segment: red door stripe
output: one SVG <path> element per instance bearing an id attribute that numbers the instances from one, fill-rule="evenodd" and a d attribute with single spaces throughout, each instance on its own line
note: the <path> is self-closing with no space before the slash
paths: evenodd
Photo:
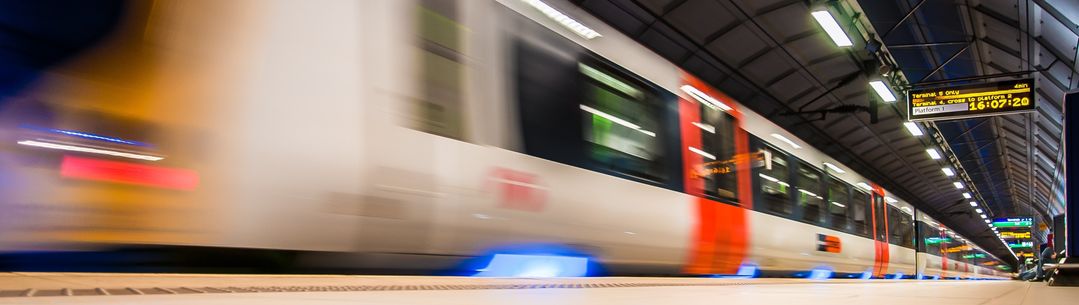
<path id="1" fill-rule="evenodd" d="M 750 184 L 750 159 L 737 156 L 748 156 L 748 134 L 741 128 L 742 116 L 735 108 L 727 112 L 735 118 L 737 128 L 734 133 L 736 176 L 741 207 L 729 205 L 704 198 L 704 182 L 694 172 L 703 161 L 701 156 L 688 150 L 689 147 L 701 148 L 701 130 L 692 123 L 700 121 L 700 105 L 693 101 L 680 99 L 678 104 L 681 133 L 681 149 L 683 157 L 683 165 L 685 192 L 696 197 L 697 222 L 688 263 L 683 271 L 693 274 L 735 274 L 745 259 L 749 242 L 748 238 L 747 209 L 752 207 L 752 190 Z M 695 87 L 705 93 L 723 101 L 734 108 L 738 105 L 731 98 L 713 89 L 694 77 L 684 73 L 684 82 Z"/>

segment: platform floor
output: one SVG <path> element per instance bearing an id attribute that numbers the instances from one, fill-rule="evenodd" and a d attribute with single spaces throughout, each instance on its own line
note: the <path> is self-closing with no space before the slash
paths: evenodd
<path id="1" fill-rule="evenodd" d="M 154 274 L 24 273 L 0 273 L 0 304 L 252 304 L 265 305 L 288 304 L 603 304 L 720 304 L 760 304 L 941 304 L 1079 304 L 1079 288 L 1049 287 L 1043 284 L 1013 281 L 928 281 L 836 280 L 682 278 L 650 278 L 628 277 L 552 279 L 312 275 L 202 275 Z"/>

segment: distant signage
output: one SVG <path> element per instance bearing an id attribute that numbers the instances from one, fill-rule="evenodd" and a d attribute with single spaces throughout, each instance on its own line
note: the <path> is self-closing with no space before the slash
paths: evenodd
<path id="1" fill-rule="evenodd" d="M 1009 248 L 1014 248 L 1012 249 L 1019 248 L 1033 248 L 1033 242 L 1018 242 L 1014 243 L 1008 243 Z"/>
<path id="2" fill-rule="evenodd" d="M 945 252 L 950 253 L 954 253 L 973 250 L 972 249 L 972 247 L 968 245 L 959 245 L 961 246 L 951 247 L 947 247 Z"/>
<path id="3" fill-rule="evenodd" d="M 968 254 L 961 256 L 965 259 L 984 258 L 986 257 L 986 255 L 982 253 L 976 253 L 972 254 Z"/>
<path id="4" fill-rule="evenodd" d="M 1032 233 L 1030 232 L 1015 232 L 1003 231 L 1005 232 L 1000 232 L 1001 237 L 1005 239 L 1028 239 L 1032 238 Z"/>
<path id="5" fill-rule="evenodd" d="M 939 244 L 943 242 L 947 243 L 951 241 L 951 239 L 947 238 L 933 237 L 929 237 L 925 239 L 926 244 Z"/>
<path id="6" fill-rule="evenodd" d="M 908 91 L 908 119 L 912 121 L 946 119 L 1003 114 L 1031 111 L 1035 109 L 1034 94 L 1034 79 L 1023 79 L 986 84 L 982 84 L 925 89 L 913 89 Z"/>
<path id="7" fill-rule="evenodd" d="M 992 224 L 994 227 L 1007 228 L 1030 228 L 1033 224 L 1033 218 L 1027 217 L 1015 217 L 1013 218 L 995 218 Z"/>

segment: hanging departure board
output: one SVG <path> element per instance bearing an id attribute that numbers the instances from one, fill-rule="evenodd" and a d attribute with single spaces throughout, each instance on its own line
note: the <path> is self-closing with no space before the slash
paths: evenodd
<path id="1" fill-rule="evenodd" d="M 1015 113 L 1035 110 L 1034 79 L 1023 79 L 991 83 L 924 89 L 913 89 L 908 91 L 908 117 L 909 121 L 954 119 L 960 118 Z"/>

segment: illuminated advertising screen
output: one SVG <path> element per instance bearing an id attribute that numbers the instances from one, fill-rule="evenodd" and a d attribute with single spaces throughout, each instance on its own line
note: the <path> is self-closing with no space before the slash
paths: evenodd
<path id="1" fill-rule="evenodd" d="M 1024 79 L 983 84 L 909 90 L 907 95 L 908 107 L 908 119 L 911 121 L 949 119 L 1004 114 L 1031 111 L 1035 109 L 1034 86 L 1034 79 Z"/>

